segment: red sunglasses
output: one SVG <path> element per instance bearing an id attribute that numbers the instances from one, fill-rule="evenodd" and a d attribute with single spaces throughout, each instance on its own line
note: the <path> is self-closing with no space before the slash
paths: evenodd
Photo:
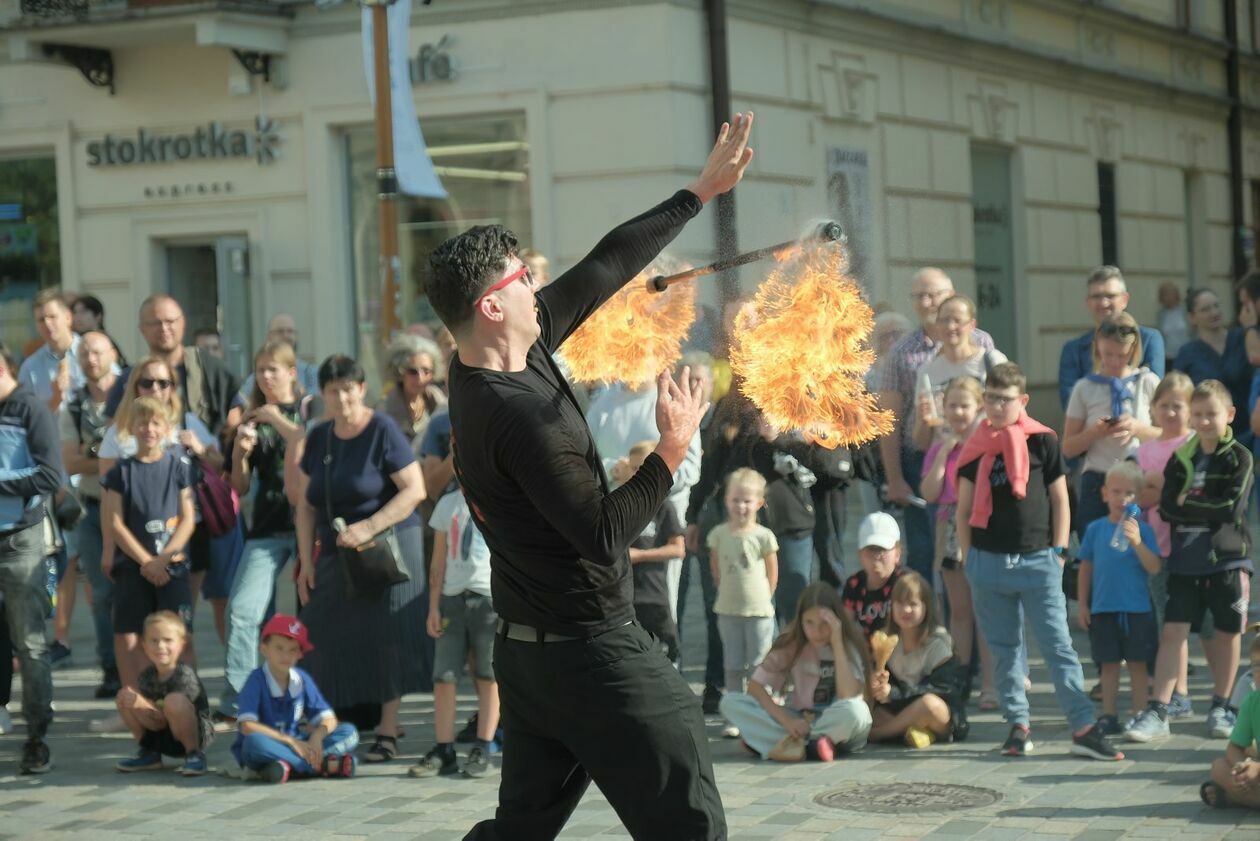
<path id="1" fill-rule="evenodd" d="M 530 271 L 527 265 L 522 265 L 522 267 L 517 271 L 500 280 L 487 289 L 474 303 L 474 309 L 479 308 L 481 302 L 491 294 L 504 288 L 524 276 L 529 276 Z M 529 283 L 532 289 L 532 276 L 530 276 Z"/>

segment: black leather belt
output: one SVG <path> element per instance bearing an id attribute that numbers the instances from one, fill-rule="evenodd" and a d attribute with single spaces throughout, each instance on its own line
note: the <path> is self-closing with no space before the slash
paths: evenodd
<path id="1" fill-rule="evenodd" d="M 519 641 L 537 643 L 546 643 L 563 642 L 584 639 L 583 637 L 563 635 L 550 632 L 546 632 L 541 629 L 518 623 L 513 623 L 499 618 L 497 629 L 498 634 L 508 639 Z"/>

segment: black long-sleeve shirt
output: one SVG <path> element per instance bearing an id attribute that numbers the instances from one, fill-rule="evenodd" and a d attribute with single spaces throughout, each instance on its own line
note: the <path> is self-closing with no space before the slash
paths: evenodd
<path id="1" fill-rule="evenodd" d="M 703 207 L 697 196 L 682 190 L 667 201 L 614 229 L 580 262 L 536 295 L 541 337 L 529 348 L 524 371 L 502 372 L 465 366 L 457 354 L 450 363 L 449 382 L 454 465 L 465 495 L 491 553 L 493 603 L 500 618 L 560 634 L 590 636 L 634 620 L 632 575 L 626 548 L 647 526 L 672 487 L 670 470 L 659 456 L 652 453 L 632 479 L 612 492 L 582 412 L 551 355 L 587 317 L 645 267 Z"/>

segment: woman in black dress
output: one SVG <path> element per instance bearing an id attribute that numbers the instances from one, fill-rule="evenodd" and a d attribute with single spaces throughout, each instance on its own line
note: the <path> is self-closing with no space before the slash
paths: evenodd
<path id="1" fill-rule="evenodd" d="M 365 405 L 365 375 L 361 365 L 345 355 L 330 356 L 319 368 L 319 382 L 329 421 L 319 424 L 308 433 L 297 476 L 296 522 L 299 558 L 298 588 L 302 614 L 315 648 L 302 662 L 335 710 L 378 704 L 382 705 L 376 740 L 364 756 L 367 761 L 386 761 L 397 755 L 398 715 L 402 695 L 431 688 L 432 644 L 424 630 L 427 612 L 421 529 L 416 507 L 425 497 L 424 482 L 408 441 L 391 418 Z M 335 547 L 359 547 L 392 525 L 411 579 L 374 592 L 349 593 Z"/>

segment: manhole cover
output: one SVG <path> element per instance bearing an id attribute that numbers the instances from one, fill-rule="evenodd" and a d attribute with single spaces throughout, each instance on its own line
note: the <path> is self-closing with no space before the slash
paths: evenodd
<path id="1" fill-rule="evenodd" d="M 999 792 L 984 788 L 960 785 L 931 783 L 888 783 L 857 786 L 824 792 L 814 798 L 815 803 L 826 807 L 861 812 L 888 814 L 912 814 L 972 809 L 992 805 L 1003 798 Z"/>

